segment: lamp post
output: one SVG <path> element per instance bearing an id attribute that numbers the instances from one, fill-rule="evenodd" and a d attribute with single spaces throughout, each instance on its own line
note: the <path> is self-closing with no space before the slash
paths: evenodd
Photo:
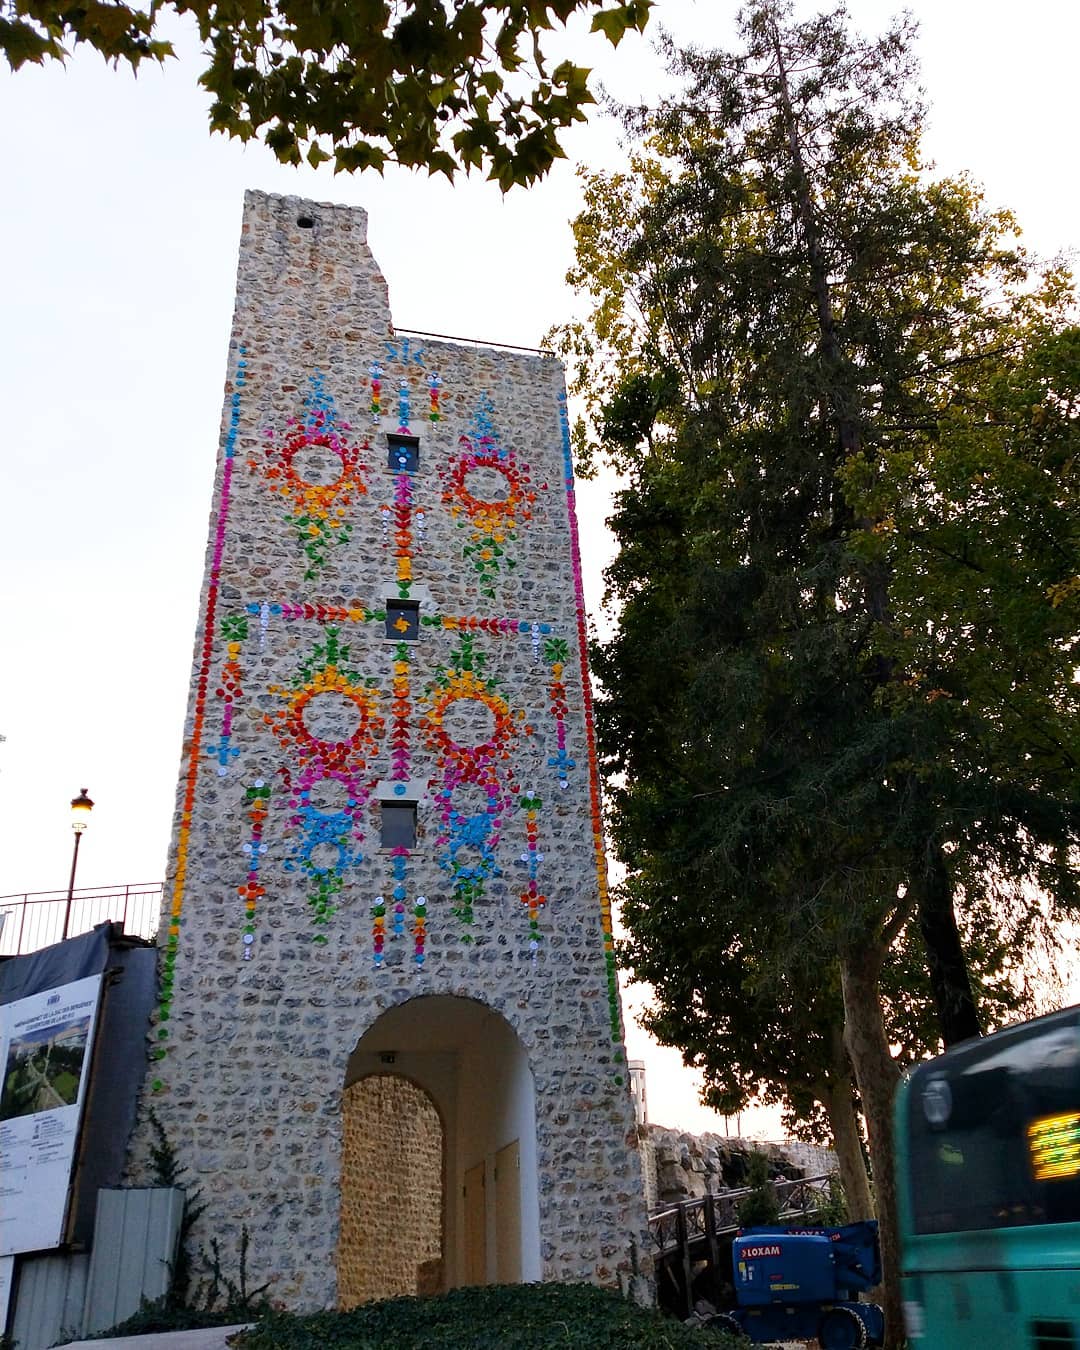
<path id="1" fill-rule="evenodd" d="M 64 940 L 68 936 L 80 841 L 83 833 L 87 827 L 94 803 L 87 794 L 87 788 L 82 788 L 79 795 L 71 800 L 72 828 L 75 836 L 72 861 L 62 937 Z"/>

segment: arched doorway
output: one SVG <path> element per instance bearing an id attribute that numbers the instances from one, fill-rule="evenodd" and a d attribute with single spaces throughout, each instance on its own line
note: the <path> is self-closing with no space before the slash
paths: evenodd
<path id="1" fill-rule="evenodd" d="M 341 1211 L 338 1269 L 338 1304 L 345 1309 L 371 1299 L 403 1294 L 434 1293 L 442 1289 L 444 1132 L 438 1111 L 426 1091 L 406 1079 L 392 1074 L 375 1074 L 347 1085 L 342 1098 Z"/>
<path id="2" fill-rule="evenodd" d="M 338 1249 L 339 1301 L 345 1307 L 363 1299 L 441 1290 L 465 1284 L 508 1283 L 541 1279 L 535 1093 L 527 1056 L 513 1028 L 498 1012 L 475 1000 L 441 995 L 416 997 L 382 1014 L 360 1039 L 346 1068 L 343 1101 L 342 1223 Z M 394 1211 L 407 1215 L 414 1235 L 395 1257 Z M 441 1167 L 435 1185 L 433 1117 L 441 1125 Z M 357 1222 L 370 1204 L 382 1205 L 383 1215 Z M 422 1143 L 409 1141 L 423 1120 Z M 437 1231 L 442 1241 L 434 1257 L 431 1239 Z"/>

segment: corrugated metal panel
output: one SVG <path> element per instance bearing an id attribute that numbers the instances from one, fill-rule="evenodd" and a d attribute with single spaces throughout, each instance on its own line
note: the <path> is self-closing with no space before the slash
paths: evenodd
<path id="1" fill-rule="evenodd" d="M 89 1256 L 52 1253 L 47 1255 L 18 1257 L 18 1282 L 15 1297 L 12 1336 L 20 1350 L 41 1350 L 81 1335 Z"/>
<path id="2" fill-rule="evenodd" d="M 99 1193 L 83 1320 L 83 1336 L 110 1329 L 136 1313 L 144 1300 L 152 1302 L 166 1294 L 176 1254 L 185 1194 L 178 1188 L 103 1189 Z"/>

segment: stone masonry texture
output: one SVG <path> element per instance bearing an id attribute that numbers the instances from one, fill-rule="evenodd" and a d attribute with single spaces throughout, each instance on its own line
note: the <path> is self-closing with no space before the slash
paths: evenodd
<path id="1" fill-rule="evenodd" d="M 422 1273 L 436 1272 L 434 1293 L 439 1291 L 437 1268 L 441 1258 L 443 1133 L 437 1112 L 422 1089 L 401 1078 L 375 1074 L 347 1086 L 342 1102 L 341 1225 L 337 1266 L 339 1306 L 348 1308 L 372 1298 L 417 1293 Z M 387 1185 L 386 1168 L 393 1168 L 395 1185 Z M 394 1190 L 398 1203 L 387 1204 L 387 1190 Z"/>
<path id="2" fill-rule="evenodd" d="M 748 1185 L 751 1154 L 760 1152 L 768 1159 L 770 1176 L 775 1180 L 828 1175 L 837 1172 L 837 1161 L 832 1151 L 821 1146 L 788 1140 L 780 1144 L 720 1136 L 712 1133 L 696 1135 L 684 1131 L 651 1124 L 639 1130 L 646 1195 L 650 1212 L 709 1194 L 717 1195 Z"/>
<path id="3" fill-rule="evenodd" d="M 290 1309 L 335 1305 L 345 1066 L 359 1039 L 386 1010 L 430 994 L 477 1000 L 505 1019 L 525 1049 L 535 1088 L 542 1278 L 616 1284 L 647 1265 L 642 1184 L 623 1049 L 605 877 L 562 367 L 551 357 L 394 331 L 385 283 L 367 246 L 364 211 L 251 192 L 246 195 L 224 409 L 161 934 L 161 995 L 128 1177 L 150 1181 L 151 1109 L 208 1205 L 191 1241 L 216 1236 L 226 1258 L 249 1230 L 248 1279 Z"/>

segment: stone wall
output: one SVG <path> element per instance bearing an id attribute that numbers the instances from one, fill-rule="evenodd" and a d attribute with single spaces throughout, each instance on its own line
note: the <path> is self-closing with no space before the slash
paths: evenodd
<path id="1" fill-rule="evenodd" d="M 145 1096 L 210 1205 L 193 1240 L 214 1232 L 227 1254 L 249 1229 L 251 1282 L 273 1279 L 271 1296 L 293 1308 L 334 1305 L 344 1069 L 359 1039 L 387 1009 L 434 994 L 476 1001 L 503 1016 L 525 1050 L 535 1087 L 542 1277 L 616 1283 L 629 1266 L 631 1243 L 646 1252 L 640 1170 L 622 1044 L 585 657 L 585 627 L 562 368 L 551 357 L 429 340 L 392 330 L 386 285 L 367 246 L 365 212 L 249 192 L 246 198 L 225 403 L 168 876 L 159 1006 Z M 383 803 L 416 807 L 415 844 L 382 846 Z M 144 1124 L 133 1142 L 129 1175 L 145 1180 L 151 1135 Z M 435 251 L 417 267 L 453 266 Z M 419 446 L 415 473 L 398 462 Z"/>
<path id="2" fill-rule="evenodd" d="M 707 1133 L 696 1135 L 651 1124 L 639 1133 L 648 1207 L 651 1211 L 683 1201 L 742 1187 L 748 1184 L 750 1154 L 761 1152 L 770 1160 L 770 1173 L 774 1179 L 794 1179 L 807 1175 L 823 1175 L 836 1170 L 835 1156 L 827 1150 L 797 1143 L 765 1143 Z"/>
<path id="3" fill-rule="evenodd" d="M 438 1113 L 427 1094 L 403 1078 L 387 1075 L 372 1075 L 346 1087 L 342 1102 L 341 1225 L 337 1264 L 339 1306 L 346 1309 L 369 1299 L 438 1291 L 441 1287 L 443 1132 Z"/>

